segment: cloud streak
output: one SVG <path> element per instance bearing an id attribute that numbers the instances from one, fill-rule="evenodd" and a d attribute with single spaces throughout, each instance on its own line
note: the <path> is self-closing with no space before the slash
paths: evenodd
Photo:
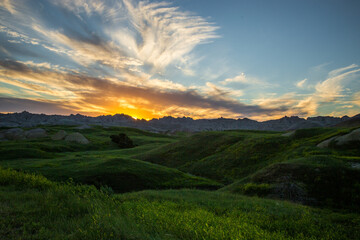
<path id="1" fill-rule="evenodd" d="M 343 96 L 342 94 L 343 90 L 343 86 L 347 81 L 351 81 L 354 76 L 357 76 L 360 71 L 360 69 L 357 65 L 353 64 L 352 65 L 342 68 L 331 71 L 328 75 L 328 77 L 325 81 L 318 83 L 315 87 L 316 91 L 315 95 L 322 101 L 329 102 L 333 101 L 338 98 Z"/>
<path id="2" fill-rule="evenodd" d="M 308 79 L 306 78 L 300 81 L 295 84 L 296 86 L 296 87 L 300 88 L 304 88 L 305 85 Z"/>

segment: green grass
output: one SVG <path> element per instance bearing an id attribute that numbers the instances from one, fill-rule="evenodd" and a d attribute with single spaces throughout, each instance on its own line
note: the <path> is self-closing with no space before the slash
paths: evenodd
<path id="1" fill-rule="evenodd" d="M 346 128 L 342 129 L 322 128 L 296 130 L 292 137 L 283 137 L 280 133 L 274 132 L 238 131 L 200 133 L 142 154 L 134 157 L 147 161 L 166 165 L 170 167 L 174 167 L 186 172 L 216 180 L 228 185 L 221 190 L 236 193 L 264 196 L 267 191 L 271 197 L 278 197 L 277 188 L 268 191 L 260 188 L 249 191 L 245 189 L 247 184 L 269 184 L 277 186 L 284 184 L 293 183 L 302 188 L 307 200 L 298 200 L 305 203 L 338 208 L 345 208 L 360 211 L 360 169 L 352 169 L 352 164 L 359 162 L 360 149 L 349 146 L 342 148 L 317 148 L 317 144 L 331 137 L 348 133 L 353 129 Z M 208 143 L 199 148 L 200 142 Z"/>
<path id="2" fill-rule="evenodd" d="M 325 207 L 349 209 L 357 211 L 360 211 L 360 171 L 357 169 L 353 169 L 349 163 L 358 162 L 360 158 L 354 157 L 335 157 L 323 155 L 317 155 L 315 156 L 305 157 L 271 165 L 258 171 L 251 175 L 221 189 L 221 191 L 236 192 L 247 194 L 243 189 L 244 185 L 251 184 L 259 185 L 268 184 L 275 185 L 285 183 L 294 183 L 301 187 L 305 190 L 307 197 L 315 200 L 314 204 Z M 259 188 L 249 193 L 264 196 L 263 189 Z M 270 190 L 268 194 L 272 193 Z"/>
<path id="3" fill-rule="evenodd" d="M 223 132 L 202 132 L 180 140 L 177 142 L 166 145 L 148 152 L 142 153 L 134 157 L 147 161 L 164 165 L 170 167 L 174 167 L 190 173 L 218 180 L 223 180 L 226 184 L 226 180 L 239 177 L 238 171 L 245 171 L 238 163 L 241 161 L 250 168 L 253 166 L 255 158 L 262 157 L 253 155 L 259 149 L 259 145 L 263 144 L 262 148 L 268 151 L 258 151 L 258 154 L 268 155 L 270 149 L 265 145 L 274 144 L 274 139 L 280 134 L 276 132 L 246 131 L 227 131 Z M 272 139 L 268 141 L 269 137 L 273 137 Z M 250 165 L 247 163 L 251 161 Z M 245 156 L 246 153 L 249 157 Z"/>
<path id="4" fill-rule="evenodd" d="M 184 173 L 176 169 L 172 169 L 167 167 L 137 160 L 131 157 L 140 152 L 145 152 L 171 142 L 176 141 L 175 137 L 147 132 L 136 129 L 113 127 L 109 128 L 95 127 L 90 129 L 78 130 L 71 127 L 59 126 L 45 127 L 50 136 L 44 139 L 0 142 L 1 150 L 0 149 L 1 159 L 0 164 L 5 167 L 32 172 L 39 173 L 54 181 L 65 181 L 71 178 L 76 182 L 93 185 L 98 187 L 105 186 L 111 187 L 116 192 L 121 192 L 136 191 L 146 189 L 183 188 L 216 189 L 222 186 L 222 185 L 214 181 Z M 62 141 L 53 141 L 49 137 L 61 129 L 65 129 L 68 133 L 77 131 L 80 132 L 92 142 L 88 145 L 84 145 Z M 137 146 L 129 149 L 119 149 L 111 140 L 109 135 L 118 133 L 125 133 L 132 139 Z"/>
<path id="5" fill-rule="evenodd" d="M 297 130 L 292 137 L 283 137 L 280 132 L 250 131 L 203 132 L 195 134 L 178 133 L 174 136 L 151 133 L 137 129 L 114 127 L 109 128 L 95 127 L 90 129 L 78 130 L 70 126 L 43 126 L 50 135 L 43 139 L 0 142 L 0 180 L 0 217 L 0 235 L 0 239 L 357 239 L 360 233 L 360 170 L 353 167 L 355 163 L 360 163 L 360 149 L 353 146 L 321 148 L 315 146 L 325 139 L 350 132 L 352 128 L 324 128 Z M 245 196 L 274 197 L 274 191 L 280 184 L 295 184 L 303 189 L 308 198 L 314 199 L 319 208 L 308 207 L 284 201 Z M 60 130 L 81 133 L 92 142 L 84 145 L 62 141 L 52 141 L 50 137 Z M 135 142 L 136 148 L 120 149 L 111 142 L 110 135 L 125 133 Z M 206 191 L 198 189 L 214 190 L 225 186 L 217 191 Z M 22 171 L 3 170 L 9 168 Z"/>
<path id="6" fill-rule="evenodd" d="M 109 195 L 94 188 L 94 187 L 52 182 L 40 176 L 21 173 L 10 170 L 0 169 L 0 235 L 4 239 L 109 239 L 260 239 L 356 239 L 360 233 L 360 215 L 330 212 L 281 201 L 269 200 L 224 193 L 193 190 L 146 191 L 119 195 Z"/>
<path id="7" fill-rule="evenodd" d="M 69 153 L 61 157 L 53 159 L 27 159 L 15 161 L 11 160 L 2 162 L 2 166 L 25 171 L 39 173 L 55 181 L 65 181 L 71 178 L 76 182 L 85 184 L 94 185 L 98 187 L 103 186 L 111 187 L 116 192 L 121 192 L 136 191 L 146 189 L 184 188 L 216 189 L 221 187 L 222 185 L 214 181 L 184 173 L 178 170 L 155 164 L 129 158 L 128 156 L 137 151 L 140 151 L 147 146 L 144 146 L 139 149 L 134 148 L 121 150 L 100 151 Z"/>
<path id="8" fill-rule="evenodd" d="M 0 150 L 1 160 L 29 158 L 50 158 L 58 156 L 61 153 L 73 152 L 90 151 L 96 150 L 100 151 L 105 150 L 114 150 L 119 148 L 115 144 L 111 142 L 110 135 L 124 133 L 128 135 L 133 140 L 134 144 L 139 146 L 149 144 L 162 144 L 170 143 L 176 141 L 175 137 L 147 132 L 137 129 L 126 128 L 118 127 L 104 128 L 97 126 L 95 126 L 90 129 L 75 129 L 74 127 L 66 126 L 43 126 L 49 135 L 49 137 L 39 139 L 11 141 L 0 142 Z M 56 141 L 51 140 L 50 136 L 60 130 L 64 130 L 68 133 L 79 132 L 83 134 L 86 138 L 90 140 L 90 144 L 83 145 L 71 142 L 67 142 L 62 140 Z M 20 149 L 22 151 L 16 151 Z"/>
<path id="9" fill-rule="evenodd" d="M 172 167 L 197 175 L 206 177 L 227 183 L 249 176 L 259 170 L 272 164 L 307 157 L 320 155 L 336 157 L 356 157 L 360 156 L 360 149 L 356 148 L 344 149 L 338 149 L 334 148 L 324 149 L 316 147 L 317 144 L 324 140 L 333 136 L 347 133 L 353 129 L 340 129 L 320 128 L 318 129 L 309 129 L 297 130 L 292 137 L 282 137 L 281 133 L 273 132 L 249 131 L 203 132 L 163 146 L 148 152 L 144 152 L 136 156 L 139 159 Z"/>

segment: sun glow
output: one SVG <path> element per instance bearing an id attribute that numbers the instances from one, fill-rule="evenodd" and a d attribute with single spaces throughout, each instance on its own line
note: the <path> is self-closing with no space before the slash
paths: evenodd
<path id="1" fill-rule="evenodd" d="M 146 110 L 147 109 L 135 108 L 129 108 L 119 107 L 112 111 L 110 111 L 111 116 L 112 115 L 117 114 L 123 114 L 131 116 L 133 119 L 138 120 L 144 119 L 147 120 L 151 120 L 152 118 L 163 117 L 161 116 L 155 115 L 151 112 Z"/>

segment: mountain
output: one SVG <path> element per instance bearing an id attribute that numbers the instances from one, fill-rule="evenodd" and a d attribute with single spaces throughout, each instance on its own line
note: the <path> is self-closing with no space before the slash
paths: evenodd
<path id="1" fill-rule="evenodd" d="M 327 116 L 310 117 L 306 119 L 295 116 L 285 117 L 275 120 L 260 122 L 246 118 L 240 119 L 229 119 L 225 118 L 211 119 L 201 119 L 195 120 L 189 117 L 177 118 L 169 116 L 157 119 L 153 119 L 148 121 L 144 120 L 134 119 L 130 116 L 123 114 L 105 115 L 94 117 L 85 116 L 80 114 L 66 116 L 60 115 L 33 114 L 25 111 L 20 113 L 0 114 L 0 127 L 33 127 L 39 125 L 97 125 L 109 127 L 114 126 L 132 127 L 155 132 L 167 132 L 186 131 L 191 132 L 233 130 L 239 129 L 246 130 L 264 130 L 283 131 L 307 128 L 322 127 L 331 127 L 353 119 L 346 116 L 340 118 Z"/>
<path id="2" fill-rule="evenodd" d="M 334 126 L 337 127 L 359 127 L 360 125 L 360 114 L 359 114 L 357 115 L 356 115 L 341 122 Z"/>

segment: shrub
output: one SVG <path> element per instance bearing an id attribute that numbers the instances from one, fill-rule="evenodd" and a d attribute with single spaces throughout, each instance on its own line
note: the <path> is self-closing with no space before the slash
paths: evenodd
<path id="1" fill-rule="evenodd" d="M 117 144 L 120 148 L 131 148 L 135 146 L 133 143 L 133 142 L 126 134 L 122 133 L 121 133 L 117 135 L 111 135 L 110 137 L 112 141 L 113 142 Z"/>

